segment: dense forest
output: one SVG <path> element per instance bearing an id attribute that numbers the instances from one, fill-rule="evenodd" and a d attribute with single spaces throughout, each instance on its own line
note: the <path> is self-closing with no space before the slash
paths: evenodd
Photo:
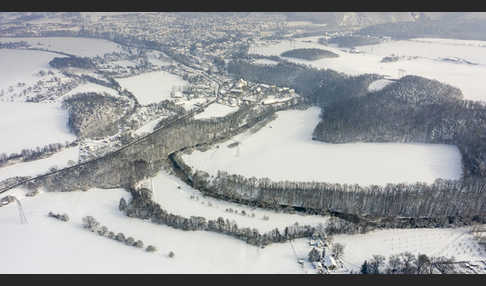
<path id="1" fill-rule="evenodd" d="M 63 102 L 63 106 L 69 110 L 69 116 L 68 125 L 77 136 L 90 138 L 103 137 L 113 135 L 118 132 L 118 121 L 127 113 L 128 103 L 126 100 L 106 95 L 91 92 L 77 94 L 65 99 Z"/>
<path id="2" fill-rule="evenodd" d="M 316 60 L 318 60 L 324 58 L 332 58 L 339 57 L 339 55 L 333 52 L 327 50 L 312 48 L 304 48 L 300 49 L 295 49 L 283 52 L 280 56 L 285 57 L 297 58 L 311 61 Z"/>
<path id="3" fill-rule="evenodd" d="M 66 168 L 61 171 L 44 176 L 35 180 L 36 184 L 57 191 L 68 191 L 88 189 L 94 187 L 108 188 L 119 187 L 124 187 L 156 174 L 163 167 L 169 164 L 169 155 L 174 152 L 187 147 L 212 143 L 216 141 L 229 138 L 256 125 L 266 118 L 271 117 L 276 111 L 288 109 L 300 104 L 289 101 L 272 105 L 258 106 L 242 105 L 240 109 L 224 117 L 206 120 L 195 120 L 190 117 L 183 118 L 177 121 L 166 122 L 167 125 L 146 136 L 137 139 L 125 145 L 121 148 L 104 156 L 76 166 L 71 168 Z"/>
<path id="4" fill-rule="evenodd" d="M 72 56 L 70 57 L 56 57 L 49 62 L 49 65 L 53 67 L 54 68 L 60 69 L 69 67 L 73 67 L 86 69 L 90 69 L 95 68 L 95 66 L 88 57 L 78 57 Z"/>
<path id="5" fill-rule="evenodd" d="M 355 220 L 360 221 L 359 217 L 364 217 L 368 220 L 375 221 L 375 225 L 390 227 L 439 227 L 457 223 L 462 224 L 469 224 L 473 222 L 486 223 L 486 202 L 485 198 L 486 190 L 486 179 L 473 178 L 457 181 L 437 179 L 433 184 L 418 183 L 412 184 L 388 184 L 384 186 L 371 185 L 367 186 L 319 182 L 273 181 L 267 178 L 246 177 L 221 171 L 213 177 L 203 171 L 197 170 L 193 171 L 178 158 L 176 158 L 181 167 L 191 180 L 193 186 L 209 195 L 234 201 L 277 209 L 281 207 L 287 206 L 312 210 L 320 214 L 349 214 L 356 215 Z M 392 218 L 395 217 L 417 218 L 418 221 L 408 220 L 376 221 L 377 218 Z M 418 220 L 420 218 L 437 218 L 433 220 Z"/>
<path id="6" fill-rule="evenodd" d="M 406 76 L 380 90 L 361 97 L 354 97 L 322 108 L 321 121 L 315 129 L 313 136 L 317 140 L 334 143 L 361 142 L 406 142 L 454 144 L 460 149 L 463 158 L 464 176 L 486 176 L 486 147 L 484 143 L 486 139 L 486 106 L 481 103 L 466 100 L 462 100 L 462 94 L 460 90 L 451 86 L 416 76 Z"/>

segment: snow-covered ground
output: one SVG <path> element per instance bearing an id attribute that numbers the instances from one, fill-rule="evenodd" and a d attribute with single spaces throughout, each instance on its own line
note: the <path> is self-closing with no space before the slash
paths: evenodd
<path id="1" fill-rule="evenodd" d="M 472 41 L 448 39 L 416 38 L 416 39 L 396 41 L 388 41 L 379 44 L 362 46 L 357 47 L 358 50 L 363 51 L 367 53 L 384 57 L 393 54 L 400 56 L 416 56 L 431 59 L 437 59 L 451 57 L 461 58 L 471 62 L 483 65 L 486 65 L 486 41 Z"/>
<path id="2" fill-rule="evenodd" d="M 24 41 L 30 44 L 32 47 L 67 53 L 82 57 L 94 57 L 99 56 L 103 57 L 104 54 L 115 52 L 122 52 L 121 46 L 113 42 L 103 39 L 99 39 L 76 37 L 19 37 L 12 38 L 8 37 L 0 38 L 0 42 L 13 42 Z"/>
<path id="3" fill-rule="evenodd" d="M 351 53 L 344 49 L 320 44 L 316 42 L 317 37 L 303 38 L 293 41 L 285 40 L 269 44 L 255 43 L 250 48 L 249 53 L 271 56 L 279 56 L 283 52 L 298 48 L 315 48 L 326 49 L 340 55 L 336 58 L 328 58 L 312 61 L 285 57 L 285 59 L 294 62 L 309 65 L 318 68 L 327 68 L 352 75 L 357 75 L 367 73 L 376 73 L 392 78 L 399 78 L 405 75 L 416 75 L 438 80 L 461 89 L 466 99 L 477 100 L 486 100 L 486 85 L 482 82 L 486 74 L 486 42 L 476 41 L 473 46 L 470 41 L 439 39 L 415 39 L 404 41 L 390 41 L 375 45 L 361 46 L 356 49 L 363 53 Z M 403 59 L 396 62 L 382 63 L 380 59 L 393 54 L 405 57 L 418 57 L 409 59 Z M 477 64 L 458 63 L 441 60 L 445 58 L 460 58 Z"/>
<path id="4" fill-rule="evenodd" d="M 469 231 L 471 228 L 458 228 L 434 229 L 430 228 L 422 229 L 391 229 L 374 231 L 364 234 L 355 234 L 351 235 L 343 234 L 334 236 L 334 243 L 338 242 L 344 245 L 344 255 L 343 259 L 347 267 L 355 272 L 360 270 L 360 267 L 364 260 L 370 260 L 373 255 L 383 255 L 387 260 L 390 255 L 397 254 L 408 251 L 416 255 L 419 253 L 431 256 L 440 256 L 453 257 L 458 261 L 474 261 L 486 258 L 486 252 L 484 248 L 480 246 Z"/>
<path id="5" fill-rule="evenodd" d="M 227 219 L 236 221 L 239 227 L 246 227 L 255 228 L 262 232 L 266 232 L 278 228 L 283 231 L 284 228 L 297 222 L 301 225 L 307 224 L 314 225 L 321 223 L 325 225 L 328 219 L 327 217 L 313 215 L 293 214 L 281 213 L 269 210 L 258 208 L 252 208 L 246 205 L 233 203 L 209 197 L 204 197 L 200 191 L 194 189 L 186 184 L 177 177 L 169 175 L 165 172 L 161 170 L 155 177 L 145 182 L 150 188 L 152 184 L 154 191 L 153 200 L 160 204 L 162 208 L 171 213 L 187 217 L 194 216 L 202 216 L 208 219 L 216 219 L 220 217 Z M 231 208 L 238 213 L 231 213 L 225 210 Z M 268 221 L 262 218 L 267 215 Z M 247 215 L 241 214 L 243 210 Z"/>
<path id="6" fill-rule="evenodd" d="M 111 96 L 115 97 L 119 97 L 120 96 L 116 90 L 100 85 L 89 82 L 88 83 L 82 84 L 76 87 L 68 92 L 57 100 L 61 101 L 70 96 L 75 95 L 81 93 L 96 92 L 94 93 L 102 94 L 106 93 Z"/>
<path id="7" fill-rule="evenodd" d="M 301 26 L 327 26 L 327 24 L 315 23 L 308 21 L 287 21 L 285 24 L 290 27 Z"/>
<path id="8" fill-rule="evenodd" d="M 171 59 L 161 52 L 157 51 L 150 51 L 148 52 L 147 53 L 147 58 L 150 63 L 156 66 L 166 66 L 172 64 L 173 61 Z"/>
<path id="9" fill-rule="evenodd" d="M 3 246 L 0 262 L 0 273 L 262 273 L 314 273 L 307 261 L 303 268 L 297 263 L 297 259 L 306 259 L 311 248 L 307 239 L 298 239 L 291 242 L 273 244 L 261 249 L 225 235 L 202 231 L 182 231 L 135 218 L 126 217 L 117 209 L 120 198 L 130 199 L 129 193 L 120 189 L 91 189 L 86 192 L 72 192 L 60 193 L 43 191 L 34 197 L 23 197 L 24 189 L 14 189 L 8 194 L 17 196 L 21 201 L 28 224 L 21 224 L 17 205 L 13 203 L 0 208 L 0 224 L 5 235 L 0 236 L 0 242 Z M 457 229 L 394 229 L 373 231 L 366 234 L 344 235 L 334 235 L 334 241 L 344 245 L 344 261 L 347 269 L 357 272 L 365 259 L 369 259 L 376 254 L 387 256 L 406 251 L 436 256 L 454 256 L 456 260 L 483 260 L 486 254 L 473 239 L 467 228 Z M 82 217 L 88 215 L 95 217 L 100 223 L 116 233 L 121 232 L 136 239 L 142 240 L 145 246 L 150 244 L 156 246 L 158 251 L 152 254 L 97 235 L 82 228 Z M 56 213 L 67 213 L 71 219 L 67 222 L 62 222 L 46 216 L 49 211 Z M 168 251 L 173 251 L 176 256 L 171 259 L 167 257 Z M 158 190 L 156 196 L 162 195 Z"/>
<path id="10" fill-rule="evenodd" d="M 42 70 L 46 72 L 49 71 L 55 71 L 55 69 L 51 68 L 48 63 L 55 57 L 60 56 L 53 53 L 37 51 L 6 49 L 0 49 L 0 90 L 3 89 L 5 93 L 11 85 L 13 87 L 19 83 L 24 83 L 27 85 L 32 84 L 41 79 L 37 74 Z"/>
<path id="11" fill-rule="evenodd" d="M 293 96 L 279 97 L 272 95 L 268 95 L 262 102 L 262 103 L 267 104 L 269 104 L 281 102 L 285 102 L 290 100 L 296 97 Z"/>
<path id="12" fill-rule="evenodd" d="M 170 99 L 170 93 L 173 87 L 176 88 L 181 88 L 189 83 L 176 75 L 163 71 L 157 71 L 155 72 L 150 72 L 130 77 L 116 79 L 124 90 L 126 89 L 134 94 L 142 105 L 146 105 L 152 103 L 157 103 L 166 99 Z"/>
<path id="13" fill-rule="evenodd" d="M 264 59 L 256 59 L 254 63 L 258 64 L 267 65 L 275 65 L 279 63 L 276 61 L 263 58 Z"/>
<path id="14" fill-rule="evenodd" d="M 393 81 L 386 79 L 381 79 L 374 81 L 368 86 L 368 90 L 371 92 L 373 92 L 378 91 L 382 89 L 386 86 L 393 82 Z"/>
<path id="15" fill-rule="evenodd" d="M 136 130 L 135 129 L 134 134 L 138 135 L 142 135 L 147 134 L 153 132 L 153 131 L 157 125 L 163 118 L 159 117 L 155 119 L 148 122 Z"/>
<path id="16" fill-rule="evenodd" d="M 120 189 L 103 190 L 99 189 L 92 189 L 87 192 L 69 192 L 63 193 L 43 192 L 32 198 L 25 197 L 21 201 L 28 224 L 20 224 L 18 209 L 15 202 L 0 208 L 0 225 L 4 234 L 0 236 L 0 243 L 3 247 L 0 262 L 0 273 L 302 273 L 306 271 L 297 262 L 297 257 L 304 259 L 309 251 L 306 238 L 293 241 L 296 257 L 290 243 L 273 244 L 263 249 L 249 245 L 244 242 L 228 236 L 211 232 L 179 230 L 135 218 L 126 217 L 118 209 L 118 204 L 121 197 L 129 200 L 130 194 Z M 153 254 L 92 233 L 82 228 L 82 217 L 88 215 L 95 217 L 100 223 L 116 233 L 121 232 L 136 239 L 142 240 L 146 246 L 150 244 L 156 246 L 158 251 Z M 47 216 L 49 211 L 69 214 L 70 222 L 62 222 Z M 172 250 L 176 256 L 171 259 L 166 256 Z"/>
<path id="17" fill-rule="evenodd" d="M 22 149 L 33 149 L 38 146 L 41 147 L 53 143 L 65 143 L 65 141 L 72 141 L 76 139 L 75 135 L 71 133 L 67 125 L 68 119 L 68 112 L 60 107 L 59 104 L 31 103 L 0 103 L 0 110 L 1 117 L 0 124 L 0 133 L 2 136 L 0 142 L 0 153 L 20 153 Z"/>
<path id="18" fill-rule="evenodd" d="M 258 178 L 267 177 L 274 180 L 313 181 L 367 185 L 373 184 L 384 185 L 388 183 L 419 182 L 431 183 L 437 178 L 458 179 L 462 176 L 461 155 L 456 146 L 439 144 L 364 143 L 330 144 L 311 140 L 313 130 L 319 121 L 320 108 L 312 107 L 306 110 L 292 110 L 277 112 L 278 118 L 253 134 L 246 132 L 236 136 L 222 144 L 218 148 L 214 147 L 205 152 L 195 151 L 191 154 L 184 154 L 183 159 L 186 163 L 196 169 L 206 171 L 212 175 L 216 175 L 218 170 L 223 170 L 233 174 L 239 174 L 249 177 L 254 176 Z M 231 148 L 226 147 L 235 142 L 239 142 L 239 146 Z"/>
<path id="19" fill-rule="evenodd" d="M 71 147 L 65 149 L 46 158 L 28 162 L 21 162 L 16 164 L 3 167 L 0 168 L 0 181 L 1 181 L 10 177 L 19 176 L 34 176 L 42 174 L 47 173 L 51 167 L 63 168 L 68 166 L 68 162 L 72 160 L 77 164 L 79 157 L 79 146 Z"/>
<path id="20" fill-rule="evenodd" d="M 223 117 L 237 110 L 239 108 L 235 107 L 231 107 L 223 104 L 217 103 L 213 103 L 207 107 L 203 112 L 199 113 L 194 116 L 195 119 L 205 119 L 210 118 Z"/>
<path id="21" fill-rule="evenodd" d="M 177 99 L 175 103 L 178 105 L 182 106 L 185 110 L 190 110 L 195 109 L 204 104 L 210 101 L 215 99 L 215 97 L 198 97 L 200 98 L 196 98 L 188 99 L 190 100 L 179 98 L 181 99 Z"/>

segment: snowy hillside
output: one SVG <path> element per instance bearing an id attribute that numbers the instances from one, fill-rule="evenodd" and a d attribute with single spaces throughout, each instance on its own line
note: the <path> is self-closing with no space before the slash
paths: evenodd
<path id="1" fill-rule="evenodd" d="M 325 225 L 328 219 L 328 217 L 314 215 L 290 214 L 272 211 L 259 208 L 253 208 L 246 205 L 238 204 L 203 196 L 201 192 L 192 188 L 176 177 L 169 175 L 162 170 L 155 177 L 145 182 L 150 188 L 153 183 L 154 192 L 153 199 L 158 203 L 168 212 L 186 217 L 195 216 L 203 216 L 207 219 L 216 219 L 219 217 L 227 218 L 231 220 L 235 220 L 239 227 L 246 227 L 255 228 L 262 232 L 266 232 L 276 228 L 282 229 L 295 223 L 313 225 L 321 223 Z M 226 211 L 231 208 L 233 211 Z M 268 220 L 263 218 L 268 216 Z"/>
<path id="2" fill-rule="evenodd" d="M 298 48 L 324 48 L 339 55 L 337 58 L 327 58 L 314 61 L 309 61 L 290 58 L 284 58 L 292 62 L 309 65 L 318 68 L 327 68 L 352 75 L 356 75 L 368 73 L 375 73 L 396 79 L 406 75 L 416 75 L 438 80 L 461 89 L 465 99 L 478 100 L 486 100 L 486 85 L 482 84 L 482 80 L 486 74 L 486 47 L 479 45 L 471 46 L 466 44 L 470 42 L 458 40 L 452 42 L 448 40 L 435 40 L 424 43 L 421 39 L 402 41 L 392 41 L 374 45 L 357 47 L 361 53 L 352 53 L 347 50 L 320 44 L 316 42 L 316 37 L 311 37 L 309 41 L 306 37 L 293 41 L 282 41 L 269 44 L 255 43 L 250 48 L 249 53 L 271 56 L 278 56 L 283 52 Z M 395 62 L 381 62 L 382 58 L 393 54 L 398 55 L 403 59 Z M 467 60 L 478 65 L 469 64 L 462 62 L 447 61 L 443 59 L 457 60 L 457 58 Z M 465 43 L 460 45 L 457 43 Z"/>
<path id="3" fill-rule="evenodd" d="M 92 83 L 84 83 L 86 84 L 82 84 L 71 90 L 65 94 L 60 98 L 57 100 L 61 101 L 67 97 L 77 94 L 82 93 L 86 93 L 93 92 L 101 94 L 107 93 L 108 95 L 116 97 L 120 97 L 117 91 L 113 89 L 100 85 Z"/>
<path id="4" fill-rule="evenodd" d="M 0 181 L 1 181 L 10 177 L 19 176 L 34 176 L 42 174 L 47 173 L 51 167 L 62 168 L 67 167 L 69 161 L 78 162 L 79 156 L 79 147 L 77 146 L 75 147 L 71 147 L 63 150 L 46 158 L 28 162 L 23 162 L 8 166 L 2 167 L 0 169 Z"/>
<path id="5" fill-rule="evenodd" d="M 52 51 L 56 51 L 74 55 L 81 57 L 94 57 L 99 56 L 103 57 L 104 54 L 115 52 L 122 52 L 120 45 L 110 41 L 102 39 L 85 38 L 75 37 L 25 37 L 27 38 L 20 37 L 12 38 L 4 37 L 0 38 L 0 42 L 11 42 L 26 41 L 31 47 L 38 48 L 47 49 Z"/>
<path id="6" fill-rule="evenodd" d="M 76 139 L 76 136 L 70 132 L 67 124 L 68 120 L 68 113 L 57 104 L 19 103 L 2 103 L 0 106 L 0 112 L 2 120 L 0 120 L 0 131 L 2 135 L 2 139 L 0 142 L 0 153 L 19 153 L 24 149 L 34 149 L 38 146 L 40 147 L 52 143 L 62 143 Z"/>
<path id="7" fill-rule="evenodd" d="M 209 105 L 204 111 L 194 116 L 195 119 L 204 119 L 209 118 L 222 117 L 227 115 L 237 110 L 237 108 L 236 107 L 232 107 L 225 105 L 217 103 L 212 103 L 214 104 Z"/>
<path id="8" fill-rule="evenodd" d="M 184 161 L 192 167 L 216 175 L 218 170 L 223 170 L 233 174 L 239 174 L 249 177 L 254 176 L 259 178 L 267 177 L 273 180 L 313 181 L 367 185 L 374 184 L 381 185 L 404 182 L 413 183 L 417 181 L 431 183 L 437 178 L 457 179 L 461 178 L 461 156 L 457 147 L 449 145 L 431 144 L 369 143 L 329 144 L 311 140 L 313 129 L 319 121 L 319 108 L 313 107 L 304 111 L 294 110 L 278 112 L 278 118 L 254 134 L 246 133 L 241 134 L 226 142 L 205 152 L 195 151 L 189 155 L 183 155 Z M 238 146 L 231 148 L 227 146 L 235 142 L 239 142 Z"/>
<path id="9" fill-rule="evenodd" d="M 378 91 L 382 89 L 389 84 L 394 82 L 386 79 L 381 79 L 373 82 L 368 86 L 368 90 L 371 92 Z"/>
<path id="10" fill-rule="evenodd" d="M 129 200 L 130 194 L 120 189 L 103 190 L 93 189 L 87 192 L 41 193 L 35 197 L 22 199 L 23 208 L 28 224 L 20 224 L 19 214 L 15 203 L 0 208 L 0 223 L 3 232 L 9 234 L 0 236 L 0 244 L 16 247 L 4 247 L 0 261 L 0 273 L 304 273 L 289 243 L 274 244 L 262 249 L 224 235 L 205 231 L 183 231 L 134 218 L 128 218 L 118 210 L 118 203 L 121 197 Z M 159 250 L 153 254 L 95 234 L 83 229 L 81 218 L 90 215 L 115 232 L 122 232 L 126 235 L 142 240 L 145 245 L 153 244 Z M 293 242 L 295 253 L 303 259 L 309 251 L 305 238 Z M 49 211 L 68 214 L 71 219 L 67 222 L 62 222 L 46 216 Z M 176 254 L 174 258 L 167 257 L 170 250 Z"/>
<path id="11" fill-rule="evenodd" d="M 59 55 L 52 53 L 37 51 L 18 50 L 4 49 L 0 49 L 0 60 L 2 64 L 0 66 L 0 100 L 4 101 L 6 95 L 20 94 L 26 87 L 34 85 L 38 80 L 45 80 L 45 78 L 39 76 L 39 72 L 53 72 L 56 76 L 63 77 L 57 71 L 49 66 L 48 62 Z"/>

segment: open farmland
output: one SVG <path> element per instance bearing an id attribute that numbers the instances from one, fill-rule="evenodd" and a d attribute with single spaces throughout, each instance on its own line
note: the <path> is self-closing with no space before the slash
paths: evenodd
<path id="1" fill-rule="evenodd" d="M 121 86 L 134 94 L 142 105 L 146 105 L 152 103 L 157 103 L 166 99 L 170 99 L 170 93 L 173 88 L 181 88 L 188 83 L 178 76 L 164 71 L 157 71 L 142 74 L 130 77 L 117 79 Z"/>
<path id="2" fill-rule="evenodd" d="M 0 244 L 16 246 L 4 248 L 0 262 L 0 273 L 225 273 L 302 273 L 306 271 L 296 262 L 295 252 L 300 258 L 307 255 L 306 239 L 301 239 L 294 242 L 295 253 L 289 243 L 274 244 L 263 249 L 249 245 L 242 241 L 220 234 L 202 231 L 184 231 L 134 218 L 128 218 L 118 210 L 118 203 L 121 197 L 129 200 L 130 194 L 122 189 L 92 189 L 87 192 L 71 192 L 65 193 L 43 192 L 33 198 L 21 197 L 23 190 L 17 189 L 10 192 L 22 200 L 23 208 L 28 224 L 19 224 L 19 215 L 17 206 L 13 204 L 0 208 L 0 222 L 3 231 L 9 234 L 0 237 Z M 82 217 L 91 215 L 116 233 L 120 232 L 143 241 L 145 245 L 153 244 L 158 250 L 154 254 L 92 233 L 82 227 Z M 69 222 L 62 222 L 46 216 L 49 211 L 69 214 Z M 171 250 L 175 253 L 174 259 L 167 256 Z M 71 261 L 68 263 L 57 263 L 60 261 Z M 307 264 L 307 270 L 311 270 L 311 266 Z M 273 263 L 276 259 L 280 263 Z M 123 261 L 131 263 L 119 263 Z"/>
<path id="3" fill-rule="evenodd" d="M 2 134 L 2 139 L 0 145 L 0 153 L 19 153 L 24 149 L 34 149 L 38 146 L 41 147 L 53 143 L 62 143 L 76 139 L 76 136 L 70 132 L 67 124 L 68 120 L 68 112 L 60 107 L 59 104 L 29 103 L 2 103 L 0 106 L 0 114 L 2 114 L 2 119 L 0 122 L 0 130 Z"/>
<path id="4" fill-rule="evenodd" d="M 461 178 L 461 156 L 457 148 L 451 145 L 431 144 L 369 143 L 329 144 L 311 140 L 313 127 L 319 122 L 319 108 L 313 107 L 303 111 L 293 110 L 279 112 L 276 120 L 269 123 L 263 128 L 254 134 L 246 132 L 204 152 L 196 151 L 189 155 L 183 155 L 184 161 L 193 168 L 208 172 L 212 175 L 216 175 L 219 170 L 248 177 L 267 177 L 274 180 L 313 181 L 367 185 L 373 184 L 382 185 L 389 183 L 408 183 L 421 182 L 432 183 L 436 178 L 457 179 Z M 230 144 L 238 142 L 238 146 L 230 148 Z"/>
<path id="5" fill-rule="evenodd" d="M 67 148 L 49 157 L 28 162 L 22 162 L 8 166 L 2 167 L 0 169 L 0 181 L 1 181 L 10 177 L 19 176 L 35 176 L 43 174 L 48 172 L 51 167 L 62 168 L 69 166 L 68 162 L 72 161 L 77 164 L 79 157 L 79 146 Z"/>
<path id="6" fill-rule="evenodd" d="M 102 57 L 106 54 L 116 52 L 122 52 L 120 45 L 110 41 L 102 39 L 85 38 L 77 37 L 16 37 L 14 38 L 4 37 L 0 38 L 0 42 L 14 42 L 25 41 L 32 47 L 70 54 L 81 57 L 93 57 L 100 56 Z"/>
<path id="7" fill-rule="evenodd" d="M 205 196 L 199 191 L 189 186 L 176 177 L 161 171 L 156 176 L 151 179 L 146 181 L 147 187 L 154 187 L 154 195 L 153 199 L 169 212 L 186 217 L 195 216 L 203 216 L 208 219 L 216 219 L 219 217 L 227 218 L 231 220 L 235 220 L 239 227 L 246 227 L 255 228 L 262 232 L 266 232 L 276 228 L 283 232 L 284 228 L 297 222 L 301 225 L 309 225 L 326 224 L 328 217 L 315 215 L 291 214 L 273 211 L 260 208 L 254 208 L 246 205 L 229 202 Z"/>

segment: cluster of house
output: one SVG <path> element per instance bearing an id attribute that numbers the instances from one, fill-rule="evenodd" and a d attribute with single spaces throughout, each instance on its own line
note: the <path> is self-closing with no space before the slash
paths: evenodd
<path id="1" fill-rule="evenodd" d="M 289 100 L 296 97 L 295 90 L 287 87 L 276 87 L 278 86 L 259 83 L 250 83 L 242 79 L 235 82 L 227 81 L 221 87 L 218 96 L 218 102 L 224 104 L 231 106 L 237 106 L 243 103 L 251 104 L 252 103 L 264 103 L 264 100 L 268 97 L 283 100 Z"/>
<path id="2" fill-rule="evenodd" d="M 310 240 L 308 245 L 312 247 L 311 253 L 316 255 L 309 254 L 314 257 L 310 258 L 313 267 L 318 273 L 323 274 L 329 273 L 329 271 L 337 269 L 338 265 L 335 258 L 333 256 L 330 249 L 331 245 L 326 239 L 327 238 L 316 234 L 314 234 Z M 304 260 L 299 258 L 298 263 L 302 265 L 304 264 Z"/>

